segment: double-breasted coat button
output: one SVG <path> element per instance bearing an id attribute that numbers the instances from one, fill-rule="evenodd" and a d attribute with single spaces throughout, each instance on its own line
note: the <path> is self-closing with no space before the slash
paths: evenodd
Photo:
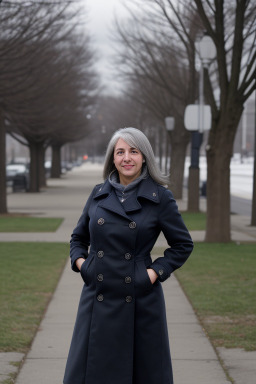
<path id="1" fill-rule="evenodd" d="M 126 302 L 129 303 L 132 301 L 132 296 L 126 296 Z"/>
<path id="2" fill-rule="evenodd" d="M 104 296 L 101 294 L 100 293 L 97 297 L 97 299 L 100 303 L 101 302 L 104 300 Z"/>
<path id="3" fill-rule="evenodd" d="M 153 193 L 153 196 L 156 197 L 156 193 Z"/>
<path id="4" fill-rule="evenodd" d="M 98 224 L 101 225 L 105 224 L 103 223 L 105 222 L 103 218 L 99 218 L 98 220 Z"/>
<path id="5" fill-rule="evenodd" d="M 98 251 L 97 255 L 100 259 L 101 258 L 104 256 L 104 252 L 102 251 Z"/>
<path id="6" fill-rule="evenodd" d="M 132 259 L 130 258 L 132 257 L 130 253 L 126 253 L 125 255 L 125 259 L 128 260 Z"/>
<path id="7" fill-rule="evenodd" d="M 130 276 L 126 276 L 125 279 L 125 283 L 131 283 L 131 279 L 132 280 Z"/>
<path id="8" fill-rule="evenodd" d="M 98 282 L 99 281 L 103 281 L 103 274 L 98 274 L 97 277 Z"/>
<path id="9" fill-rule="evenodd" d="M 129 223 L 129 228 L 132 229 L 136 228 L 136 223 L 134 221 Z"/>
<path id="10" fill-rule="evenodd" d="M 160 276 L 163 275 L 164 271 L 161 269 L 160 268 L 159 273 Z"/>

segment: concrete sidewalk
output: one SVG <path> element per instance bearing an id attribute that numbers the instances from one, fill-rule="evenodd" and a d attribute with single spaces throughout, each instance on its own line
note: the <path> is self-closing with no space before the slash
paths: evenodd
<path id="1" fill-rule="evenodd" d="M 52 299 L 29 352 L 16 380 L 16 384 L 61 384 L 75 319 L 80 294 L 83 283 L 78 274 L 72 272 L 68 261 Z M 175 384 L 226 384 L 230 383 L 227 379 L 217 356 L 197 319 L 191 306 L 174 276 L 173 276 L 163 284 L 166 301 L 167 316 L 173 364 Z M 41 217 L 64 217 L 64 221 L 56 233 L 12 234 L 0 233 L 0 241 L 40 241 L 69 242 L 70 235 L 82 211 L 83 206 L 93 186 L 101 181 L 101 166 L 86 164 L 69 173 L 60 180 L 48 180 L 49 187 L 42 194 L 9 194 L 8 199 L 9 212 L 23 213 L 24 212 Z M 232 237 L 237 241 L 256 241 L 256 230 L 246 232 L 247 218 L 236 219 L 236 226 L 232 232 Z M 245 374 L 237 384 L 253 384 L 256 372 L 251 371 L 247 377 L 245 368 Z M 204 237 L 204 231 L 191 232 L 194 241 L 202 241 Z M 186 203 L 178 200 L 179 210 L 186 210 Z M 164 238 L 160 237 L 158 245 L 166 244 Z M 15 358 L 10 356 L 10 362 Z M 206 203 L 203 199 L 202 205 Z M 4 358 L 8 360 L 5 353 Z"/>

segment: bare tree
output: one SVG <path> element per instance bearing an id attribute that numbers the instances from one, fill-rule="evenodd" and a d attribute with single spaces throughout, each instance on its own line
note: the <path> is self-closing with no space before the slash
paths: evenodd
<path id="1" fill-rule="evenodd" d="M 116 96 L 110 95 L 102 95 L 98 98 L 97 102 L 90 112 L 89 129 L 89 134 L 86 138 L 86 142 L 83 146 L 85 152 L 91 157 L 95 155 L 103 157 L 109 140 L 112 135 L 117 129 L 131 126 L 139 128 L 143 131 L 147 130 L 150 124 L 152 124 L 152 116 L 149 117 L 148 111 L 142 105 L 138 104 L 136 98 L 133 99 L 125 95 L 120 95 Z"/>
<path id="2" fill-rule="evenodd" d="M 5 33 L 0 43 L 0 55 L 4 57 L 5 65 L 0 73 L 3 81 L 0 90 L 3 101 L 0 106 L 8 123 L 8 128 L 13 135 L 18 134 L 23 137 L 23 143 L 29 145 L 31 158 L 31 191 L 39 191 L 40 185 L 44 184 L 44 173 L 43 169 L 44 151 L 54 138 L 60 135 L 60 131 L 64 137 L 65 129 L 71 131 L 72 123 L 76 124 L 75 132 L 77 133 L 79 124 L 81 132 L 85 121 L 86 108 L 95 96 L 95 90 L 98 86 L 95 81 L 96 76 L 92 68 L 93 53 L 89 45 L 89 41 L 82 30 L 81 14 L 76 1 L 56 1 L 52 2 L 39 2 L 35 3 L 25 2 L 14 7 L 14 2 L 10 2 L 3 16 L 1 26 L 5 26 Z M 19 34 L 16 30 L 13 23 L 17 24 L 20 29 Z M 84 113 L 80 112 L 84 108 Z"/>
<path id="3" fill-rule="evenodd" d="M 172 148 L 171 157 L 171 180 L 170 184 L 176 198 L 182 198 L 184 166 L 186 151 L 190 136 L 185 129 L 183 119 L 185 107 L 188 103 L 193 103 L 198 93 L 197 86 L 197 73 L 195 69 L 195 41 L 200 25 L 197 15 L 191 7 L 174 7 L 170 2 L 151 0 L 141 2 L 136 0 L 128 2 L 137 7 L 135 9 L 143 7 L 143 15 L 129 6 L 132 22 L 127 28 L 123 23 L 117 23 L 117 30 L 121 47 L 118 54 L 120 58 L 119 67 L 121 71 L 122 78 L 128 80 L 137 86 L 137 101 L 147 107 L 159 124 L 163 125 L 165 116 L 175 116 L 175 129 L 170 135 Z"/>
<path id="4" fill-rule="evenodd" d="M 214 93 L 216 77 L 207 78 L 207 97 L 212 109 L 212 127 L 210 131 L 207 152 L 208 175 L 207 182 L 207 222 L 206 241 L 213 242 L 230 242 L 230 163 L 233 152 L 233 143 L 245 102 L 255 89 L 256 65 L 256 46 L 255 42 L 256 36 L 256 3 L 251 0 L 242 0 L 234 2 L 229 0 L 211 2 L 204 0 L 193 0 L 199 15 L 207 32 L 214 41 L 217 52 L 217 80 L 220 97 L 217 101 Z"/>
<path id="5" fill-rule="evenodd" d="M 229 0 L 211 2 L 207 0 L 178 1 L 166 0 L 150 0 L 142 3 L 145 4 L 149 3 L 152 9 L 144 13 L 150 18 L 160 8 L 168 21 L 168 25 L 160 26 L 158 17 L 154 18 L 153 32 L 160 29 L 164 37 L 168 39 L 170 31 L 181 41 L 176 47 L 183 46 L 186 57 L 180 50 L 179 66 L 188 65 L 191 70 L 192 77 L 187 79 L 189 83 L 195 87 L 195 69 L 193 64 L 195 56 L 195 44 L 187 30 L 188 20 L 194 25 L 196 33 L 205 30 L 213 40 L 217 51 L 217 57 L 214 70 L 210 72 L 205 70 L 205 96 L 212 109 L 212 127 L 210 131 L 207 152 L 208 175 L 207 184 L 207 220 L 206 241 L 225 242 L 230 241 L 230 162 L 233 152 L 234 139 L 245 102 L 255 89 L 256 35 L 256 6 L 253 0 L 241 0 L 236 2 Z M 146 57 L 142 55 L 137 63 L 139 70 Z M 127 56 L 131 53 L 126 48 Z M 133 2 L 141 4 L 139 0 Z M 170 46 L 174 39 L 170 40 Z M 220 95 L 218 100 L 216 94 Z M 133 17 L 137 17 L 134 12 Z"/>
<path id="6" fill-rule="evenodd" d="M 27 63 L 30 63 L 37 54 L 37 51 L 31 51 L 29 58 L 23 51 L 20 44 L 22 41 L 22 47 L 37 40 L 40 36 L 44 36 L 46 41 L 50 42 L 52 37 L 58 35 L 59 31 L 59 27 L 57 21 L 64 18 L 64 14 L 69 2 L 65 1 L 61 2 L 53 1 L 38 2 L 28 1 L 19 2 L 15 1 L 6 1 L 1 4 L 0 21 L 1 34 L 0 35 L 0 103 L 0 151 L 1 155 L 0 168 L 0 213 L 7 213 L 6 194 L 5 171 L 5 140 L 6 126 L 5 122 L 12 112 L 17 110 L 23 98 L 23 92 L 32 86 L 27 71 Z M 50 30 L 50 26 L 55 23 L 55 28 Z M 70 32 L 66 28 L 66 35 Z M 21 60 L 24 65 L 20 65 Z"/>
<path id="7" fill-rule="evenodd" d="M 55 151 L 68 141 L 74 141 L 79 139 L 85 135 L 87 122 L 86 115 L 86 110 L 95 102 L 96 92 L 98 87 L 95 74 L 92 68 L 93 60 L 92 52 L 88 48 L 88 41 L 72 39 L 69 38 L 69 43 L 61 47 L 61 50 L 51 48 L 49 51 L 44 50 L 42 57 L 39 53 L 33 63 L 41 72 L 36 84 L 39 92 L 32 91 L 29 89 L 24 98 L 25 102 L 21 106 L 20 111 L 12 114 L 12 135 L 18 134 L 24 138 L 30 149 L 30 166 L 31 176 L 30 191 L 39 191 L 40 187 L 45 184 L 43 163 L 45 149 L 50 145 L 54 145 Z M 49 61 L 44 63 L 44 71 L 42 71 L 41 62 L 45 56 L 49 56 Z M 28 109 L 27 99 L 33 96 Z M 34 77 L 35 73 L 30 75 Z M 53 59 L 57 56 L 57 60 Z"/>
<path id="8" fill-rule="evenodd" d="M 133 87 L 126 92 L 131 98 L 137 102 L 137 109 L 140 104 L 144 109 L 144 120 L 142 125 L 154 129 L 155 137 L 159 132 L 157 131 L 165 131 L 166 127 L 164 121 L 165 117 L 172 115 L 175 119 L 175 129 L 167 134 L 170 136 L 171 150 L 170 184 L 170 186 L 174 194 L 177 199 L 182 197 L 183 187 L 183 180 L 185 156 L 189 139 L 189 133 L 185 130 L 183 122 L 184 106 L 178 103 L 176 99 L 171 97 L 169 93 L 164 89 L 156 85 L 153 86 L 152 82 L 144 78 L 142 79 L 138 77 L 136 81 L 133 82 Z M 165 142 L 165 139 L 161 146 L 166 143 Z"/>

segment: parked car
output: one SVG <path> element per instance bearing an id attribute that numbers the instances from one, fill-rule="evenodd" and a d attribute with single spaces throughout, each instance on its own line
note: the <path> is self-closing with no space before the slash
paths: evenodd
<path id="1" fill-rule="evenodd" d="M 6 167 L 6 174 L 7 186 L 11 186 L 13 191 L 14 192 L 15 192 L 19 190 L 23 190 L 27 191 L 29 187 L 29 172 L 28 168 L 26 164 L 8 164 Z"/>
<path id="2" fill-rule="evenodd" d="M 72 170 L 73 166 L 74 165 L 70 162 L 66 161 L 62 161 L 61 164 L 63 170 L 63 168 L 67 170 L 65 171 L 69 171 Z"/>

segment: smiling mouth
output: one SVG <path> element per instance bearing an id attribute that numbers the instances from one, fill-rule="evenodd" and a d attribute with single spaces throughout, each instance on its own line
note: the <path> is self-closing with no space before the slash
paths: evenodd
<path id="1" fill-rule="evenodd" d="M 132 165 L 124 165 L 123 168 L 128 169 L 130 169 L 134 166 Z"/>

